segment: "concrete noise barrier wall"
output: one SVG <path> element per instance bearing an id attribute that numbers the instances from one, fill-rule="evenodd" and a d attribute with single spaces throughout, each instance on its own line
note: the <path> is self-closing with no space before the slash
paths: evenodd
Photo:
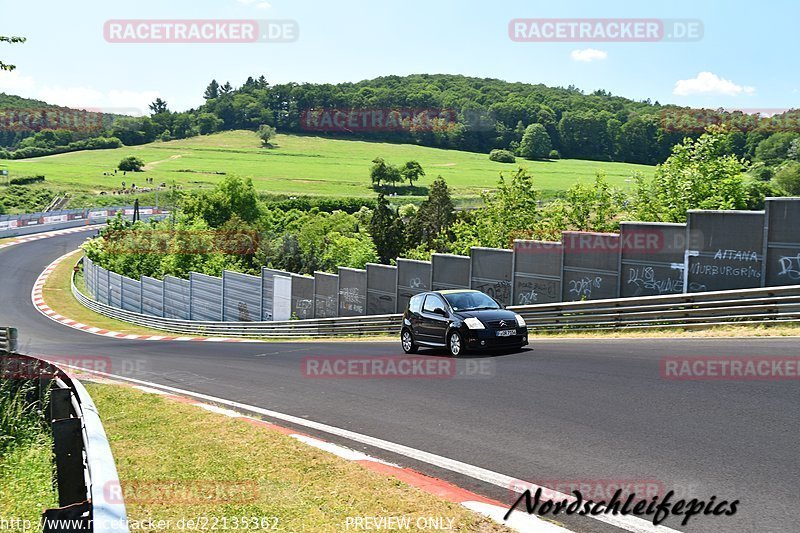
<path id="1" fill-rule="evenodd" d="M 190 277 L 191 289 L 190 310 L 191 320 L 208 321 L 222 321 L 222 279 L 220 278 L 199 273 L 191 272 Z"/>
<path id="2" fill-rule="evenodd" d="M 622 222 L 620 231 L 621 243 L 621 267 L 620 296 L 629 297 L 683 293 L 684 284 L 684 259 L 687 246 L 686 224 Z"/>
<path id="3" fill-rule="evenodd" d="M 355 269 L 339 267 L 339 316 L 341 317 L 366 315 L 366 310 L 367 282 L 366 270 Z"/>
<path id="4" fill-rule="evenodd" d="M 795 285 L 800 283 L 800 198 L 767 198 L 765 205 L 765 214 L 767 226 L 764 251 L 764 272 L 765 286 Z"/>
<path id="5" fill-rule="evenodd" d="M 432 290 L 465 289 L 470 289 L 470 258 L 465 256 L 446 254 L 432 254 Z"/>
<path id="6" fill-rule="evenodd" d="M 430 290 L 431 286 L 431 275 L 432 267 L 431 262 L 399 258 L 397 261 L 397 285 L 398 283 L 397 306 L 398 312 L 404 312 L 408 304 L 409 299 L 416 294 Z"/>
<path id="7" fill-rule="evenodd" d="M 687 261 L 688 265 L 687 282 L 688 292 L 718 291 L 760 287 L 762 283 L 765 214 L 760 211 L 707 211 L 693 210 L 688 213 L 688 232 L 692 237 L 691 247 L 687 252 Z"/>
<path id="8" fill-rule="evenodd" d="M 338 316 L 338 312 L 339 300 L 338 296 L 339 286 L 339 277 L 335 274 L 320 272 L 314 272 L 315 281 L 314 286 L 314 318 L 334 318 Z"/>
<path id="9" fill-rule="evenodd" d="M 292 280 L 290 276 L 284 276 L 275 274 L 271 276 L 273 288 L 272 303 L 272 320 L 277 321 L 284 321 L 291 319 L 291 312 Z"/>
<path id="10" fill-rule="evenodd" d="M 164 317 L 167 318 L 189 320 L 191 308 L 191 284 L 188 280 L 166 275 L 163 280 L 164 286 Z"/>
<path id="11" fill-rule="evenodd" d="M 619 260 L 620 238 L 619 234 L 586 232 L 562 232 L 563 254 L 563 278 L 562 289 L 563 301 L 575 301 L 614 298 L 618 297 L 619 285 Z"/>
<path id="12" fill-rule="evenodd" d="M 470 249 L 471 265 L 471 288 L 482 292 L 490 296 L 503 305 L 512 305 L 512 286 L 513 250 L 474 247 Z"/>
<path id="13" fill-rule="evenodd" d="M 387 265 L 375 264 L 366 264 L 367 282 L 367 315 L 374 315 L 391 314 L 397 312 L 397 267 Z"/>
<path id="14" fill-rule="evenodd" d="M 164 317 L 164 285 L 162 281 L 145 276 L 141 276 L 142 292 L 142 313 L 160 317 Z"/>
<path id="15" fill-rule="evenodd" d="M 121 295 L 122 303 L 122 309 L 138 313 L 142 313 L 141 306 L 141 282 L 136 280 L 122 276 L 121 281 L 122 291 Z"/>
<path id="16" fill-rule="evenodd" d="M 274 312 L 274 276 L 279 275 L 285 277 L 291 277 L 290 273 L 278 270 L 262 267 L 262 271 L 261 275 L 262 279 L 262 302 L 261 306 L 262 310 L 262 321 L 270 321 L 274 320 L 273 316 Z"/>
<path id="17" fill-rule="evenodd" d="M 84 286 L 87 292 L 92 298 L 96 299 L 96 283 L 95 270 L 93 262 L 87 257 L 85 257 L 83 263 Z"/>
<path id="18" fill-rule="evenodd" d="M 222 275 L 223 285 L 223 320 L 240 322 L 251 321 L 260 321 L 262 316 L 261 277 L 230 271 L 224 270 Z"/>
<path id="19" fill-rule="evenodd" d="M 109 271 L 108 274 L 108 283 L 109 287 L 108 292 L 108 304 L 118 308 L 122 308 L 122 276 L 117 273 Z"/>
<path id="20" fill-rule="evenodd" d="M 309 276 L 293 275 L 291 277 L 292 286 L 291 289 L 291 313 L 299 319 L 310 319 L 314 317 L 314 278 Z"/>
<path id="21" fill-rule="evenodd" d="M 562 243 L 558 242 L 529 240 L 514 240 L 514 288 L 513 293 L 514 305 L 530 305 L 540 303 L 549 303 L 561 301 L 562 291 Z"/>

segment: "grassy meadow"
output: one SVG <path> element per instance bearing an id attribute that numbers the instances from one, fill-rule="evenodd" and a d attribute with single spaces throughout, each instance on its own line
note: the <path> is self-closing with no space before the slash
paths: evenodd
<path id="1" fill-rule="evenodd" d="M 47 188 L 94 194 L 119 188 L 124 179 L 127 185 L 146 186 L 145 177 L 152 177 L 154 183 L 180 184 L 185 189 L 210 187 L 222 178 L 223 173 L 251 177 L 258 191 L 280 195 L 299 195 L 339 197 L 374 197 L 369 178 L 371 160 L 379 156 L 396 165 L 412 159 L 420 162 L 427 174 L 417 184 L 416 194 L 425 194 L 428 186 L 437 175 L 443 176 L 458 197 L 477 197 L 482 190 L 494 187 L 501 171 L 511 171 L 520 166 L 526 167 L 535 178 L 538 187 L 547 197 L 577 182 L 592 180 L 597 172 L 602 172 L 614 186 L 625 187 L 630 183 L 625 180 L 637 171 L 650 176 L 654 167 L 633 164 L 577 160 L 529 161 L 518 159 L 516 165 L 491 162 L 487 154 L 396 144 L 323 138 L 318 136 L 276 135 L 272 148 L 262 148 L 257 134 L 247 131 L 230 131 L 207 136 L 114 149 L 76 152 L 29 159 L 2 161 L 11 176 L 45 175 Z M 123 157 L 137 156 L 146 163 L 145 172 L 113 175 L 113 170 Z"/>

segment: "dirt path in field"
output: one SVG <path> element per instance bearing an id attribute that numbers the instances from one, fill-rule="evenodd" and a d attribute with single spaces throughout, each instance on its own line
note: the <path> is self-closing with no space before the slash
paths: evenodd
<path id="1" fill-rule="evenodd" d="M 157 165 L 161 163 L 181 158 L 185 154 L 180 154 L 176 155 L 173 155 L 166 159 L 151 162 L 147 164 L 143 167 L 143 170 L 148 171 L 146 170 L 151 170 Z"/>

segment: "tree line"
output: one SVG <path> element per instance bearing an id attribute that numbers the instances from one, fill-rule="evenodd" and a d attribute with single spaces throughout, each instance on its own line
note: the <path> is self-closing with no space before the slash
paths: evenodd
<path id="1" fill-rule="evenodd" d="M 648 101 L 635 101 L 600 90 L 587 93 L 573 86 L 565 88 L 456 75 L 386 76 L 354 83 L 327 84 L 291 83 L 271 85 L 264 76 L 248 78 L 240 87 L 212 80 L 204 92 L 204 105 L 184 112 L 172 112 L 161 98 L 150 105 L 150 116 L 121 118 L 93 135 L 100 137 L 115 138 L 127 146 L 236 129 L 256 130 L 265 125 L 284 133 L 310 133 L 305 117 L 315 110 L 418 110 L 438 110 L 449 119 L 431 127 L 417 127 L 414 121 L 401 129 L 344 131 L 339 127 L 314 126 L 313 133 L 488 153 L 496 148 L 529 159 L 556 157 L 652 164 L 664 162 L 674 146 L 687 137 L 697 139 L 709 125 L 730 125 L 722 149 L 729 154 L 752 161 L 789 160 L 787 144 L 800 137 L 798 114 L 794 110 L 765 118 L 734 111 L 685 108 Z M 37 132 L 32 139 L 0 139 L 0 145 L 12 148 L 64 146 L 68 139 L 48 138 Z"/>

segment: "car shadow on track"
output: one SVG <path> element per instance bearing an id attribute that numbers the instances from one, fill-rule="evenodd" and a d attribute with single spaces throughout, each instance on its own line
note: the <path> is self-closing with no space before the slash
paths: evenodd
<path id="1" fill-rule="evenodd" d="M 489 351 L 479 352 L 467 352 L 459 356 L 457 359 L 483 359 L 528 354 L 533 352 L 533 348 L 529 347 L 524 347 L 520 349 L 497 349 Z M 426 356 L 450 359 L 451 357 L 446 348 L 419 348 L 418 356 L 422 355 Z"/>

